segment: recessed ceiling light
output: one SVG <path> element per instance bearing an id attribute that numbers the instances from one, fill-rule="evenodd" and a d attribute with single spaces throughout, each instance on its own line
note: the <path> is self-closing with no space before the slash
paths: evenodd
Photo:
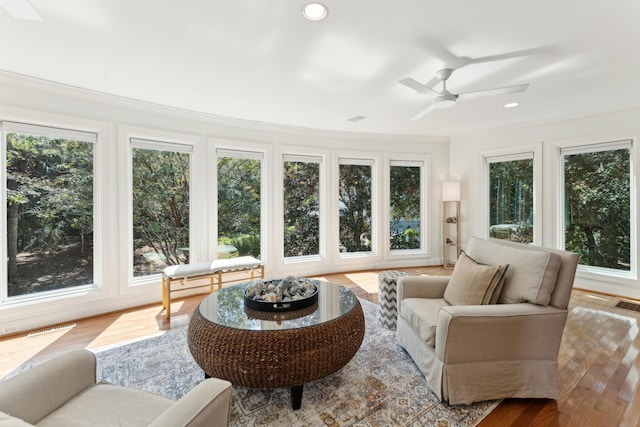
<path id="1" fill-rule="evenodd" d="M 303 15 L 307 20 L 314 21 L 320 21 L 326 18 L 328 11 L 327 7 L 321 3 L 313 2 L 305 5 L 303 11 Z"/>
<path id="2" fill-rule="evenodd" d="M 508 103 L 504 105 L 504 108 L 513 108 L 519 106 L 519 102 L 511 102 L 513 103 Z"/>
<path id="3" fill-rule="evenodd" d="M 17 19 L 37 21 L 44 21 L 44 20 L 34 7 L 30 4 L 28 0 L 0 0 L 0 7 L 3 7 L 13 18 Z"/>

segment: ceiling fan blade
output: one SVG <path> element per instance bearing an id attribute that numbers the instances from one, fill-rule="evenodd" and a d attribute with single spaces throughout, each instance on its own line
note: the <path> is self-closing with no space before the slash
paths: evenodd
<path id="1" fill-rule="evenodd" d="M 436 104 L 432 103 L 426 108 L 415 115 L 411 118 L 408 120 L 412 121 L 416 121 L 421 119 L 431 112 L 433 110 L 436 108 Z"/>
<path id="2" fill-rule="evenodd" d="M 499 88 L 485 90 L 472 92 L 462 93 L 458 95 L 458 101 L 466 100 L 484 96 L 514 93 L 523 92 L 527 90 L 529 84 L 521 84 L 523 85 L 518 85 Z"/>
<path id="3" fill-rule="evenodd" d="M 541 47 L 521 50 L 517 51 L 504 52 L 499 54 L 485 56 L 483 57 L 469 58 L 467 65 L 490 62 L 502 61 L 503 60 L 531 56 L 547 54 L 554 51 L 554 47 L 550 45 Z"/>
<path id="4" fill-rule="evenodd" d="M 440 95 L 440 92 L 411 78 L 405 78 L 397 82 L 414 90 L 419 93 L 433 92 L 434 93 Z"/>

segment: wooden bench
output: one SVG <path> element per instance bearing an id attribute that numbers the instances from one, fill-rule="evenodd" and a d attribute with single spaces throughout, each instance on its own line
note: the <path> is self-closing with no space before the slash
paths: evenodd
<path id="1" fill-rule="evenodd" d="M 250 272 L 250 279 L 254 279 L 257 273 L 258 277 L 264 278 L 264 266 L 261 261 L 250 256 L 244 256 L 242 257 L 216 260 L 208 262 L 175 265 L 167 267 L 163 270 L 162 277 L 162 301 L 163 307 L 166 311 L 166 319 L 170 318 L 171 293 L 188 289 L 194 289 L 204 287 L 210 287 L 210 292 L 214 292 L 216 284 L 219 290 L 222 288 L 222 284 L 230 281 L 223 281 L 223 275 L 228 273 L 246 271 Z M 208 283 L 202 283 L 196 284 L 192 283 L 209 278 Z M 178 287 L 172 288 L 173 283 L 180 285 Z"/>

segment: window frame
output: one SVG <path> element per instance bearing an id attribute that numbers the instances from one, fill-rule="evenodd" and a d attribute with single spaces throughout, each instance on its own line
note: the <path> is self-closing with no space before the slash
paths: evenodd
<path id="1" fill-rule="evenodd" d="M 533 221 L 533 245 L 543 245 L 543 217 L 541 188 L 543 188 L 543 174 L 542 143 L 526 145 L 494 150 L 486 151 L 481 154 L 481 176 L 479 180 L 481 186 L 480 193 L 482 196 L 482 212 L 483 238 L 489 238 L 490 220 L 490 164 L 508 161 L 533 159 L 533 208 L 534 212 Z"/>
<path id="2" fill-rule="evenodd" d="M 134 277 L 133 252 L 133 150 L 137 149 L 163 151 L 177 153 L 189 154 L 189 247 L 193 241 L 195 234 L 193 231 L 193 219 L 191 215 L 194 209 L 193 208 L 193 145 L 183 143 L 162 141 L 158 139 L 154 139 L 134 137 L 129 137 L 128 141 L 129 145 L 128 156 L 130 180 L 129 179 L 128 194 L 129 206 L 128 219 L 129 228 L 128 249 L 129 255 L 127 265 L 128 277 L 130 286 L 136 286 L 147 283 L 152 280 L 157 280 L 163 273 L 157 273 Z"/>
<path id="3" fill-rule="evenodd" d="M 322 262 L 327 259 L 326 218 L 327 203 L 326 202 L 326 156 L 311 153 L 295 154 L 289 151 L 286 151 L 280 154 L 280 160 L 278 164 L 278 184 L 279 194 L 278 198 L 280 208 L 278 225 L 279 259 L 282 266 L 300 263 L 311 262 Z M 300 162 L 317 163 L 319 166 L 319 219 L 319 247 L 318 254 L 289 257 L 285 256 L 284 239 L 284 215 L 285 211 L 284 206 L 284 163 L 288 161 L 293 162 Z"/>
<path id="4" fill-rule="evenodd" d="M 565 178 L 564 168 L 565 156 L 623 149 L 629 149 L 629 165 L 630 241 L 630 270 L 622 270 L 578 264 L 577 277 L 596 278 L 604 276 L 610 279 L 619 280 L 624 284 L 629 279 L 633 280 L 637 279 L 637 245 L 638 239 L 637 234 L 637 203 L 635 179 L 635 163 L 636 151 L 634 138 L 622 138 L 609 138 L 604 139 L 557 144 L 556 148 L 557 188 L 557 203 L 556 220 L 558 225 L 556 239 L 558 248 L 564 250 L 565 246 Z"/>
<path id="5" fill-rule="evenodd" d="M 374 154 L 364 154 L 360 152 L 336 152 L 334 156 L 333 181 L 332 189 L 334 198 L 331 208 L 333 212 L 331 217 L 335 232 L 331 244 L 331 252 L 334 256 L 337 263 L 348 262 L 352 262 L 359 259 L 367 262 L 372 260 L 381 258 L 381 215 L 381 207 L 379 170 L 381 161 L 380 155 Z M 339 169 L 340 165 L 367 165 L 371 167 L 371 251 L 341 253 L 339 248 L 340 242 L 339 193 L 339 182 L 340 174 Z M 353 268 L 357 268 L 356 263 Z"/>
<path id="6" fill-rule="evenodd" d="M 218 259 L 217 244 L 219 238 L 218 231 L 218 223 L 219 219 L 218 212 L 218 172 L 217 165 L 220 158 L 225 157 L 256 160 L 260 160 L 260 241 L 261 259 L 264 263 L 268 255 L 267 246 L 267 207 L 266 200 L 268 200 L 266 193 L 266 181 L 267 177 L 266 154 L 264 150 L 240 149 L 228 148 L 221 146 L 213 146 L 213 155 L 215 159 L 213 163 L 216 167 L 214 172 L 212 198 L 212 206 L 214 206 L 213 213 L 214 220 L 212 226 L 212 239 L 210 251 L 213 255 L 213 259 Z"/>
<path id="7" fill-rule="evenodd" d="M 430 237 L 429 228 L 430 223 L 429 210 L 430 193 L 429 188 L 429 164 L 430 160 L 429 156 L 403 155 L 392 154 L 387 156 L 385 163 L 384 184 L 383 220 L 384 222 L 383 228 L 385 257 L 390 258 L 400 258 L 405 259 L 415 257 L 422 257 L 429 256 L 429 241 Z M 390 234 L 390 228 L 391 216 L 389 211 L 391 195 L 390 180 L 392 166 L 397 166 L 420 167 L 420 248 L 414 249 L 391 249 Z"/>
<path id="8" fill-rule="evenodd" d="M 189 153 L 189 236 L 190 248 L 193 244 L 195 250 L 190 252 L 190 262 L 195 263 L 200 255 L 196 241 L 197 235 L 194 230 L 196 222 L 193 215 L 195 211 L 194 206 L 195 189 L 193 184 L 196 141 L 181 135 L 147 132 L 141 130 L 125 132 L 123 139 L 126 149 L 126 161 L 125 184 L 123 192 L 126 196 L 127 201 L 125 226 L 122 231 L 127 235 L 123 240 L 128 247 L 123 253 L 123 268 L 126 272 L 126 278 L 123 292 L 138 289 L 142 290 L 145 285 L 157 285 L 162 273 L 135 277 L 133 270 L 133 149 L 138 148 L 165 151 L 172 151 Z"/>
<path id="9" fill-rule="evenodd" d="M 102 258 L 101 241 L 102 223 L 101 219 L 102 203 L 98 193 L 102 183 L 100 176 L 100 157 L 99 152 L 103 145 L 98 143 L 100 133 L 97 129 L 89 130 L 78 129 L 82 126 L 50 124 L 40 124 L 29 122 L 7 120 L 0 122 L 0 155 L 1 175 L 2 184 L 1 189 L 2 195 L 1 200 L 3 212 L 0 219 L 0 231 L 5 237 L 4 242 L 0 247 L 0 259 L 8 259 L 7 234 L 7 180 L 6 137 L 7 133 L 21 133 L 47 137 L 53 139 L 57 138 L 77 140 L 93 144 L 92 162 L 93 170 L 93 215 L 92 219 L 93 235 L 93 279 L 92 283 L 54 290 L 38 292 L 24 295 L 8 296 L 8 266 L 6 262 L 0 263 L 0 307 L 35 303 L 56 301 L 60 298 L 79 296 L 101 292 L 102 274 Z"/>

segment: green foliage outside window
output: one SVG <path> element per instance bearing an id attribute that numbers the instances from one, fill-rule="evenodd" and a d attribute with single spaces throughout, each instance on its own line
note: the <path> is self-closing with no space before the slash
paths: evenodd
<path id="1" fill-rule="evenodd" d="M 314 162 L 284 161 L 284 180 L 284 251 L 285 257 L 315 255 L 319 254 L 319 235 L 320 169 L 320 164 Z"/>
<path id="2" fill-rule="evenodd" d="M 134 148 L 132 161 L 133 167 L 133 222 L 134 276 L 141 276 L 159 273 L 167 266 L 189 262 L 189 154 L 185 153 L 139 148 Z"/>
<path id="3" fill-rule="evenodd" d="M 341 164 L 339 168 L 339 224 L 340 252 L 356 252 L 371 251 L 371 211 L 372 207 L 371 188 L 371 166 L 365 165 L 355 165 Z"/>
<path id="4" fill-rule="evenodd" d="M 392 250 L 405 249 L 420 249 L 420 216 L 421 194 L 420 179 L 421 171 L 421 167 L 397 166 L 390 166 L 390 247 Z"/>
<path id="5" fill-rule="evenodd" d="M 8 296 L 14 296 L 93 283 L 93 143 L 14 133 L 8 133 L 6 137 L 7 211 L 7 246 Z"/>
<path id="6" fill-rule="evenodd" d="M 581 254 L 580 264 L 622 270 L 630 270 L 630 149 L 614 150 L 575 154 L 564 156 L 565 208 L 565 249 Z"/>
<path id="7" fill-rule="evenodd" d="M 219 157 L 218 163 L 218 245 L 230 245 L 237 249 L 237 253 L 222 253 L 219 246 L 219 257 L 246 256 L 260 257 L 261 185 L 261 161 L 256 159 L 250 159 L 227 157 Z"/>
<path id="8" fill-rule="evenodd" d="M 524 243 L 532 243 L 533 236 L 533 159 L 520 159 L 522 160 L 502 161 L 489 164 L 489 176 L 490 196 L 489 200 L 490 236 Z"/>

